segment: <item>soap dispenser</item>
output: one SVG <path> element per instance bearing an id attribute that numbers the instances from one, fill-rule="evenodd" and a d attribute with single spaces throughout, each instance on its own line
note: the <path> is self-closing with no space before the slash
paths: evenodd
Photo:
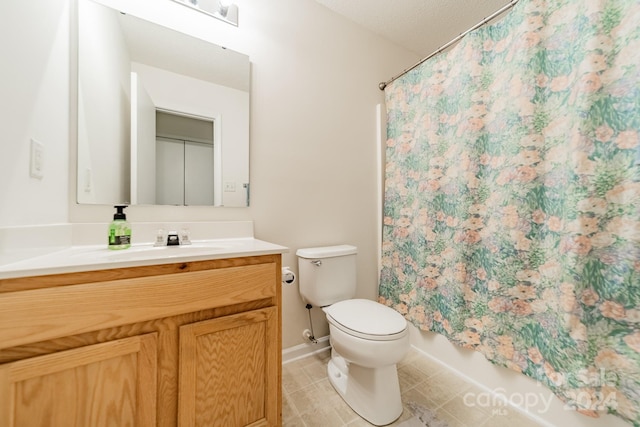
<path id="1" fill-rule="evenodd" d="M 115 207 L 117 211 L 113 216 L 113 220 L 109 225 L 108 248 L 113 250 L 126 249 L 130 247 L 131 241 L 131 229 L 130 225 L 127 221 L 124 212 L 126 205 L 116 205 Z"/>

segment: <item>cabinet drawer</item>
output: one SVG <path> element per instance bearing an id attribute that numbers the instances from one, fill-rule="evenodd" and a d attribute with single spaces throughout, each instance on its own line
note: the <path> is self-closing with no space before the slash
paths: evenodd
<path id="1" fill-rule="evenodd" d="M 155 276 L 135 277 L 131 278 L 25 291 L 9 292 L 0 295 L 0 349 L 133 323 L 267 298 L 274 298 L 274 306 L 277 293 L 277 264 L 273 262 L 199 271 L 191 271 Z"/>

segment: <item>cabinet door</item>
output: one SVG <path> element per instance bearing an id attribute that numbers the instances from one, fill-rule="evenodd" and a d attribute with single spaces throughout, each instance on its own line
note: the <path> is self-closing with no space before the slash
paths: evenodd
<path id="1" fill-rule="evenodd" d="M 48 427 L 155 426 L 156 403 L 157 333 L 152 333 L 55 353 L 0 365 L 0 425 L 4 427 Z"/>
<path id="2" fill-rule="evenodd" d="M 278 340 L 278 314 L 276 306 L 186 325 L 180 328 L 180 356 L 179 427 L 200 426 L 204 427 L 221 426 L 229 427 L 252 426 L 277 426 L 279 422 L 279 405 L 280 387 L 279 376 L 280 350 Z"/>

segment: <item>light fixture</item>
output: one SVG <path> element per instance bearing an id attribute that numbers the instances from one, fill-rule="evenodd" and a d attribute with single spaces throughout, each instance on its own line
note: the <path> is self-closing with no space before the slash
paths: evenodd
<path id="1" fill-rule="evenodd" d="M 228 0 L 172 0 L 181 4 L 225 22 L 238 27 L 238 6 L 232 3 Z"/>
<path id="2" fill-rule="evenodd" d="M 218 5 L 217 11 L 225 20 L 234 25 L 238 26 L 238 5 L 234 4 L 227 0 L 219 0 Z"/>

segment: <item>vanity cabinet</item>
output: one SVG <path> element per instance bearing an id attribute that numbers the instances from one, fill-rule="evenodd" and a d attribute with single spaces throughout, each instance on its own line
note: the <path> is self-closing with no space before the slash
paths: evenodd
<path id="1" fill-rule="evenodd" d="M 70 427 L 107 426 L 278 426 L 281 422 L 281 367 L 280 254 L 200 261 L 0 280 L 0 425 L 4 427 L 59 426 Z"/>

